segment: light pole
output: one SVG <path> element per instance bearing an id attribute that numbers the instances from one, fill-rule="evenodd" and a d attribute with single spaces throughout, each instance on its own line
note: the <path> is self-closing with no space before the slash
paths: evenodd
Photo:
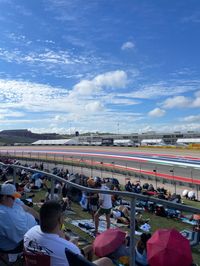
<path id="1" fill-rule="evenodd" d="M 103 161 L 100 162 L 101 166 L 101 181 L 102 179 L 102 175 L 103 165 Z"/>
<path id="2" fill-rule="evenodd" d="M 141 183 L 141 162 L 139 166 L 140 171 L 139 180 Z"/>
<path id="3" fill-rule="evenodd" d="M 80 161 L 81 173 L 81 177 L 83 174 L 83 159 L 81 157 Z"/>
<path id="4" fill-rule="evenodd" d="M 191 167 L 191 175 L 192 185 L 192 189 L 193 187 L 193 169 Z"/>
<path id="5" fill-rule="evenodd" d="M 91 178 L 93 178 L 93 159 L 91 157 Z"/>
<path id="6" fill-rule="evenodd" d="M 157 168 L 153 169 L 154 175 L 155 175 L 156 189 L 157 191 L 157 169 L 155 169 Z"/>
<path id="7" fill-rule="evenodd" d="M 113 179 L 114 167 L 115 162 L 111 162 L 112 166 L 112 177 Z"/>
<path id="8" fill-rule="evenodd" d="M 73 156 L 69 157 L 71 158 L 71 172 L 73 175 Z"/>
<path id="9" fill-rule="evenodd" d="M 176 182 L 174 178 L 174 168 L 172 169 L 170 169 L 171 175 L 172 173 L 172 178 L 175 191 L 175 195 L 176 193 Z"/>
<path id="10" fill-rule="evenodd" d="M 199 190 L 199 184 L 196 184 L 197 196 L 197 201 L 199 197 L 198 198 Z M 195 168 L 193 169 L 194 171 L 198 170 L 199 172 L 200 169 L 199 168 Z M 193 173 L 192 171 L 192 180 L 194 184 L 194 182 L 193 175 L 194 177 Z M 199 173 L 197 173 L 198 175 L 199 177 Z M 195 175 L 196 177 L 196 174 Z"/>

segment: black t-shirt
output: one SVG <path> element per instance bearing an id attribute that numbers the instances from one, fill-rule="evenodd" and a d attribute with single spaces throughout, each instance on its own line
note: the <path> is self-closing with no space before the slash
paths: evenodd
<path id="1" fill-rule="evenodd" d="M 90 193 L 89 196 L 89 203 L 92 205 L 98 205 L 98 194 L 94 193 Z"/>

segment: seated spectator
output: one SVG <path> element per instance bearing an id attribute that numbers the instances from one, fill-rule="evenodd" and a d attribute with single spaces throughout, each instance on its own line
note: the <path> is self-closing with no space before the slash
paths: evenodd
<path id="1" fill-rule="evenodd" d="M 40 189 L 43 187 L 43 183 L 42 179 L 38 178 L 37 177 L 31 185 L 31 189 L 35 189 L 33 190 L 37 189 L 35 190 Z"/>
<path id="2" fill-rule="evenodd" d="M 58 201 L 62 206 L 62 210 L 65 211 L 66 209 L 68 210 L 72 210 L 71 207 L 71 202 L 68 197 L 63 198 L 62 195 L 59 194 L 59 192 L 58 188 L 54 188 L 53 198 L 51 198 L 51 190 L 50 187 L 45 195 L 45 201 L 54 200 L 54 201 Z"/>
<path id="3" fill-rule="evenodd" d="M 65 254 L 65 250 L 66 248 L 73 252 L 73 253 L 81 255 L 80 249 L 73 243 L 66 239 L 64 232 L 62 230 L 64 219 L 62 212 L 62 207 L 58 202 L 54 201 L 48 201 L 43 204 L 40 210 L 40 225 L 35 226 L 26 233 L 24 237 L 24 247 L 26 251 L 34 250 L 35 254 L 37 251 L 49 255 L 51 258 L 51 265 L 54 266 L 60 265 L 65 266 L 69 266 L 69 264 Z M 98 265 L 109 266 L 113 265 L 110 259 L 104 258 L 93 262 Z"/>
<path id="4" fill-rule="evenodd" d="M 136 265 L 139 265 L 144 266 L 148 265 L 147 258 L 147 247 L 146 245 L 148 240 L 150 239 L 151 235 L 152 234 L 147 233 L 143 233 L 140 237 L 140 238 L 137 243 L 135 249 L 135 255 Z"/>
<path id="5" fill-rule="evenodd" d="M 128 181 L 128 182 L 125 186 L 125 190 L 129 192 L 132 192 L 133 188 L 133 187 L 130 181 Z"/>
<path id="6" fill-rule="evenodd" d="M 112 210 L 112 214 L 113 218 L 115 218 L 116 219 L 118 223 L 128 224 L 129 226 L 130 222 L 130 213 L 127 207 L 126 207 L 122 205 L 116 207 Z"/>
<path id="7" fill-rule="evenodd" d="M 0 249 L 7 251 L 11 251 L 15 250 L 23 239 L 24 234 L 32 227 L 37 224 L 35 218 L 40 218 L 35 211 L 22 203 L 18 197 L 20 197 L 20 194 L 16 192 L 16 187 L 12 184 L 4 184 L 0 186 L 0 240 L 1 238 L 0 245 Z M 17 259 L 17 255 L 16 257 L 15 259 Z"/>
<path id="8" fill-rule="evenodd" d="M 154 186 L 151 184 L 149 185 L 147 190 L 153 192 L 155 191 Z"/>
<path id="9" fill-rule="evenodd" d="M 53 198 L 51 198 L 51 189 L 49 188 L 45 195 L 45 201 L 53 200 L 58 201 L 60 200 L 60 197 L 58 193 L 58 189 L 56 188 L 54 188 Z"/>

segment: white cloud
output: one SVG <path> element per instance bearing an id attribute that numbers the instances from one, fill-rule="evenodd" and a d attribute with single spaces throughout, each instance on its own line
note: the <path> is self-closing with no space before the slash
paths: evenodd
<path id="1" fill-rule="evenodd" d="M 121 47 L 122 50 L 127 50 L 135 48 L 135 44 L 132 42 L 128 41 L 128 42 L 123 43 Z"/>
<path id="2" fill-rule="evenodd" d="M 128 81 L 126 72 L 125 72 L 121 70 L 115 70 L 117 71 L 108 72 L 98 75 L 94 78 L 90 80 L 82 80 L 77 84 L 73 87 L 73 89 L 70 93 L 71 98 L 72 97 L 76 97 L 82 95 L 88 96 L 89 95 L 95 95 L 95 94 L 100 92 L 104 88 L 124 88 Z"/>
<path id="3" fill-rule="evenodd" d="M 200 115 L 190 115 L 192 116 L 188 116 L 184 118 L 183 117 L 183 121 L 191 123 L 196 122 L 198 122 L 199 124 L 200 119 Z"/>
<path id="4" fill-rule="evenodd" d="M 184 96 L 174 96 L 176 97 L 169 98 L 164 101 L 163 106 L 163 107 L 168 109 L 175 108 L 187 108 L 191 106 L 192 102 L 192 100 L 191 99 Z"/>
<path id="5" fill-rule="evenodd" d="M 198 107 L 196 108 L 200 107 L 200 96 L 196 98 L 195 98 L 192 104 L 192 107 Z"/>
<path id="6" fill-rule="evenodd" d="M 93 101 L 93 102 L 86 104 L 85 109 L 85 110 L 89 112 L 94 112 L 92 113 L 96 112 L 100 112 L 103 111 L 103 107 L 104 108 L 102 104 L 103 103 L 101 103 L 98 101 Z"/>
<path id="7" fill-rule="evenodd" d="M 34 64 L 42 64 L 47 63 L 45 64 L 62 65 L 76 64 L 78 63 L 87 64 L 87 60 L 86 57 L 74 55 L 68 51 L 63 51 L 61 50 L 56 52 L 52 50 L 46 48 L 43 52 L 39 51 L 35 51 L 29 52 L 28 53 L 22 52 L 16 49 L 11 51 L 0 48 L 0 59 L 4 60 L 8 62 L 15 62 L 19 64 L 25 63 Z M 27 41 L 25 44 L 28 45 Z"/>
<path id="8" fill-rule="evenodd" d="M 148 113 L 149 116 L 156 117 L 161 117 L 165 115 L 166 111 L 159 108 L 156 108 L 152 110 Z"/>
<path id="9" fill-rule="evenodd" d="M 124 88 L 127 83 L 127 76 L 126 72 L 125 72 L 121 70 L 117 70 L 115 71 L 109 72 L 96 76 L 93 80 L 93 82 L 99 86 L 111 87 Z"/>
<path id="10" fill-rule="evenodd" d="M 99 91 L 100 89 L 93 81 L 85 80 L 81 80 L 79 83 L 74 86 L 72 91 L 70 92 L 70 96 L 85 95 L 90 95 L 94 93 Z"/>
<path id="11" fill-rule="evenodd" d="M 127 96 L 143 99 L 152 99 L 168 96 L 173 96 L 184 93 L 189 91 L 196 90 L 196 85 L 198 85 L 199 85 L 199 82 L 195 85 L 176 85 L 172 86 L 165 83 L 160 82 L 160 83 L 148 85 L 146 85 L 139 89 L 131 92 L 127 94 Z"/>
<path id="12" fill-rule="evenodd" d="M 38 129 L 43 128 L 45 124 L 48 130 L 52 132 L 50 126 L 57 127 L 58 129 L 69 124 L 69 121 L 77 124 L 79 128 L 85 128 L 86 131 L 95 129 L 97 126 L 102 131 L 104 130 L 105 116 L 107 119 L 107 129 L 114 123 L 113 115 L 117 116 L 124 121 L 130 119 L 133 121 L 140 119 L 140 115 L 130 114 L 125 110 L 120 114 L 113 113 L 113 105 L 118 104 L 125 105 L 129 104 L 128 99 L 121 99 L 116 92 L 111 92 L 106 88 L 120 88 L 126 84 L 127 80 L 127 76 L 125 72 L 121 71 L 114 71 L 98 75 L 90 80 L 83 80 L 78 83 L 71 89 L 61 88 L 39 83 L 33 83 L 26 81 L 0 79 L 0 101 L 2 110 L 10 110 L 9 118 L 15 117 L 14 125 L 20 126 L 25 124 L 29 128 L 34 127 L 31 125 L 37 125 Z M 9 121 L 5 115 L 6 111 L 1 113 L 2 124 L 9 125 Z M 136 104 L 133 100 L 130 104 Z M 89 129 L 86 130 L 86 124 Z M 126 114 L 126 118 L 124 118 L 124 114 Z"/>

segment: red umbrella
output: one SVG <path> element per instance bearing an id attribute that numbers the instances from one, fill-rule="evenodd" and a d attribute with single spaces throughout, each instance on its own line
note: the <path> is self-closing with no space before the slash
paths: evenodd
<path id="1" fill-rule="evenodd" d="M 125 241 L 125 239 L 126 233 L 117 228 L 113 229 L 113 228 L 109 229 L 97 236 L 93 243 L 93 249 L 96 256 L 101 257 L 105 256 L 111 253 L 121 246 L 120 245 Z"/>
<path id="2" fill-rule="evenodd" d="M 179 266 L 177 265 L 186 266 L 191 266 L 192 262 L 192 255 L 190 245 L 188 240 L 180 234 L 177 230 L 173 229 L 161 229 L 156 231 L 148 241 L 147 244 L 147 254 L 148 262 L 150 266 Z"/>

